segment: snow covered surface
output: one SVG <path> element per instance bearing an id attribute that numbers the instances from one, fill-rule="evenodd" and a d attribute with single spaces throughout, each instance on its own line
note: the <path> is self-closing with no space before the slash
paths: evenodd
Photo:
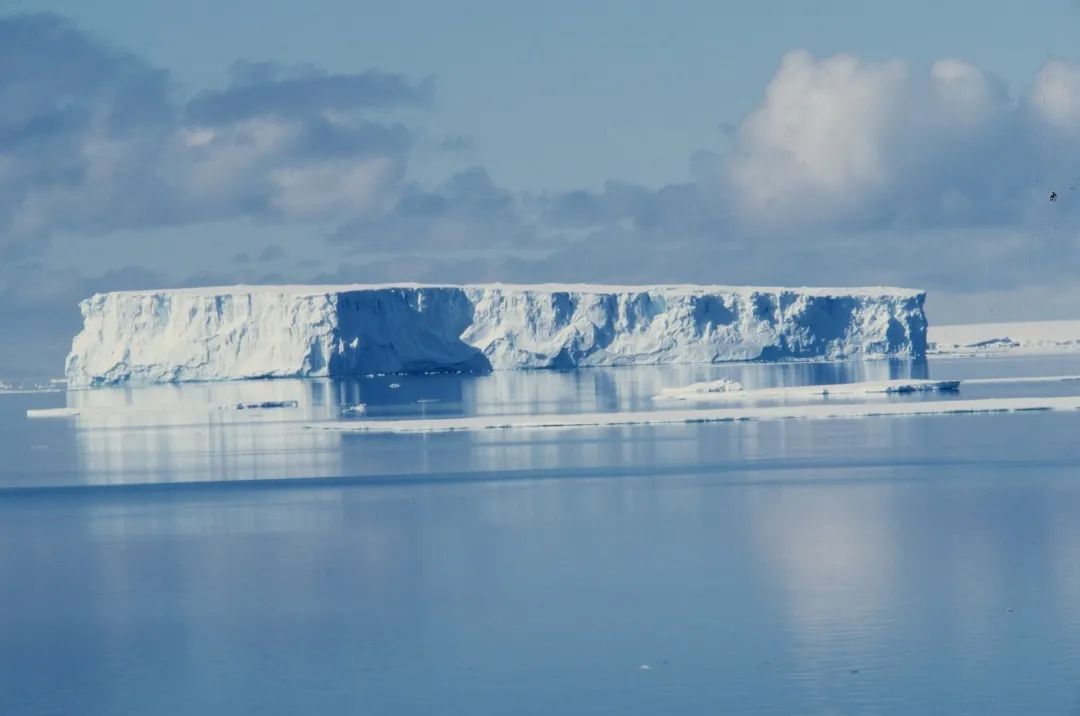
<path id="1" fill-rule="evenodd" d="M 171 382 L 296 376 L 338 376 L 375 373 L 538 368 L 766 360 L 834 359 L 894 355 L 920 357 L 926 353 L 925 293 L 895 288 L 822 289 L 703 286 L 478 285 L 446 286 L 396 285 L 222 287 L 98 294 L 80 303 L 85 327 L 75 338 L 65 368 L 72 387 L 133 382 Z"/>
<path id="2" fill-rule="evenodd" d="M 931 326 L 928 335 L 930 354 L 968 356 L 1009 352 L 1029 353 L 1033 354 L 1080 350 L 1080 320 L 1066 321 L 1052 321 L 972 324 Z"/>
<path id="3" fill-rule="evenodd" d="M 1080 396 L 1058 396 L 904 402 L 900 403 L 820 403 L 810 405 L 598 413 L 540 415 L 482 416 L 458 418 L 363 421 L 338 421 L 308 424 L 308 428 L 346 432 L 383 433 L 424 433 L 502 429 L 558 429 L 677 424 L 798 419 L 826 419 L 1017 412 L 1028 411 L 1065 411 L 1080 410 Z"/>
<path id="4" fill-rule="evenodd" d="M 830 397 L 844 397 L 856 395 L 886 395 L 922 392 L 954 392 L 958 390 L 961 380 L 928 380 L 912 379 L 820 385 L 796 386 L 745 390 L 731 387 L 733 381 L 723 379 L 719 381 L 704 382 L 681 387 L 663 389 L 655 398 L 661 400 L 725 401 Z"/>

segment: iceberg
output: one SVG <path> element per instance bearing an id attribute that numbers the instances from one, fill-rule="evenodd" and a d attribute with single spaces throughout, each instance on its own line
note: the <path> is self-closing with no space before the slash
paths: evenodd
<path id="1" fill-rule="evenodd" d="M 170 382 L 282 377 L 330 377 L 367 374 L 591 367 L 672 363 L 711 363 L 754 360 L 819 360 L 895 356 L 922 358 L 926 351 L 925 292 L 898 288 L 771 288 L 704 286 L 481 285 L 451 286 L 396 284 L 335 286 L 243 286 L 101 293 L 79 303 L 85 326 L 74 338 L 65 373 L 71 387 L 137 382 Z"/>

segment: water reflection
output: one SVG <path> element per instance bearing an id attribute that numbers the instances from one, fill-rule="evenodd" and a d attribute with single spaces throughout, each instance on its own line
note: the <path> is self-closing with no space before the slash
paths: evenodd
<path id="1" fill-rule="evenodd" d="M 371 415 L 380 416 L 442 412 L 462 415 L 523 412 L 534 413 L 568 411 L 593 412 L 649 408 L 652 397 L 664 388 L 727 377 L 741 381 L 746 388 L 804 385 L 926 376 L 927 364 L 907 361 L 869 361 L 832 363 L 651 366 L 570 371 L 507 371 L 488 374 L 442 374 L 411 376 L 377 376 L 345 380 L 279 380 L 110 387 L 67 392 L 67 406 L 81 411 L 79 424 L 86 427 L 131 427 L 149 424 L 178 424 L 211 416 L 214 422 L 297 420 L 309 421 L 338 418 L 343 406 L 365 405 Z M 240 411 L 233 408 L 261 403 L 287 403 L 294 408 L 275 411 Z"/>
<path id="2" fill-rule="evenodd" d="M 52 474 L 14 476 L 18 484 L 110 484 L 375 475 L 484 472 L 574 464 L 584 468 L 684 464 L 691 461 L 775 451 L 778 430 L 782 446 L 784 427 L 767 428 L 769 444 L 756 443 L 760 428 L 720 432 L 695 429 L 629 429 L 546 434 L 463 435 L 432 438 L 356 437 L 303 429 L 307 423 L 341 418 L 344 407 L 363 405 L 365 419 L 552 412 L 581 412 L 655 409 L 652 397 L 664 387 L 730 376 L 751 387 L 877 379 L 918 374 L 926 368 L 907 362 L 874 361 L 831 364 L 658 366 L 574 371 L 500 372 L 484 375 L 375 376 L 350 380 L 278 380 L 105 388 L 67 392 L 67 406 L 80 412 L 73 420 L 76 463 Z M 235 408 L 253 405 L 279 406 L 262 409 Z"/>
<path id="3" fill-rule="evenodd" d="M 881 420 L 807 421 L 418 436 L 353 436 L 302 430 L 304 421 L 336 418 L 342 404 L 365 403 L 377 415 L 529 410 L 534 400 L 555 411 L 636 409 L 662 387 L 729 376 L 753 387 L 915 376 L 917 368 L 878 363 L 837 366 L 699 366 L 550 373 L 218 384 L 70 393 L 69 402 L 88 411 L 76 421 L 25 421 L 26 397 L 5 413 L 3 486 L 210 481 L 197 489 L 0 491 L 0 713 L 355 713 L 502 713 L 512 710 L 637 713 L 1066 713 L 1076 705 L 1075 672 L 1080 659 L 1079 413 Z M 227 412 L 215 405 L 295 399 L 296 409 Z M 244 478 L 333 477 L 313 483 L 240 483 Z M 37 454 L 15 442 L 51 446 Z"/>
<path id="4" fill-rule="evenodd" d="M 651 398 L 663 388 L 729 376 L 753 388 L 928 376 L 927 365 L 901 361 L 833 363 L 655 366 L 574 371 L 500 372 L 485 375 L 376 376 L 351 380 L 278 380 L 109 388 L 67 392 L 67 405 L 82 412 L 71 421 L 28 421 L 12 413 L 18 443 L 11 447 L 19 456 L 15 463 L 0 467 L 0 482 L 9 485 L 113 484 L 295 478 L 444 476 L 455 479 L 485 479 L 493 473 L 540 474 L 567 466 L 599 473 L 641 474 L 655 468 L 670 471 L 770 459 L 813 460 L 825 453 L 820 435 L 845 433 L 852 455 L 883 456 L 894 446 L 920 439 L 921 423 L 904 420 L 841 421 L 832 426 L 768 423 L 729 426 L 678 426 L 556 431 L 518 431 L 431 436 L 344 435 L 304 429 L 308 423 L 341 418 L 343 407 L 364 405 L 367 419 L 551 412 L 647 410 L 665 407 Z M 1027 385 L 1027 390 L 1080 390 L 1080 385 Z M 235 410 L 237 404 L 286 404 L 292 407 Z M 23 442 L 48 446 L 48 452 L 31 453 Z M 900 400 L 938 399 L 938 395 L 893 397 Z M 1008 386 L 987 386 L 988 393 L 1008 391 Z"/>
<path id="5" fill-rule="evenodd" d="M 556 480 L 205 491 L 0 499 L 0 664 L 0 708 L 4 713 L 104 711 L 139 713 L 348 711 L 358 699 L 375 711 L 422 715 L 439 703 L 452 713 L 505 714 L 508 704 L 527 703 L 534 712 L 605 711 L 634 714 L 706 712 L 1063 713 L 1073 706 L 1080 642 L 1075 605 L 1080 602 L 1080 536 L 1073 527 L 1080 491 L 1070 467 L 1040 465 L 1038 444 L 1026 454 L 1032 467 L 1014 471 L 996 464 L 864 466 L 845 463 L 848 433 L 816 435 L 833 456 L 826 464 L 794 469 L 778 464 L 754 474 L 719 471 L 636 479 L 581 479 L 569 471 Z M 981 433 L 944 430 L 960 454 L 983 451 Z M 990 417 L 983 428 L 999 440 L 1019 423 Z M 653 459 L 641 448 L 622 442 L 619 459 Z"/>

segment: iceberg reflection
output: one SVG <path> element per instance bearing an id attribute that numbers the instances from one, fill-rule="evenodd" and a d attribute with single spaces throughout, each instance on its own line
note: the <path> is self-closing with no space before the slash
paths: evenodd
<path id="1" fill-rule="evenodd" d="M 367 420 L 507 414 L 652 410 L 652 396 L 663 387 L 728 376 L 754 387 L 906 377 L 919 373 L 919 365 L 895 360 L 830 364 L 746 365 L 686 365 L 580 370 L 576 371 L 495 372 L 487 375 L 447 374 L 411 376 L 377 376 L 348 380 L 282 380 L 152 385 L 68 391 L 67 407 L 73 409 L 79 484 L 116 484 L 358 476 L 399 476 L 480 473 L 552 469 L 558 466 L 639 472 L 650 466 L 673 466 L 774 454 L 787 443 L 785 428 L 777 426 L 724 431 L 688 426 L 581 431 L 574 435 L 450 435 L 425 440 L 401 436 L 350 436 L 303 428 L 309 424 L 348 418 L 351 409 Z M 867 430 L 886 438 L 885 428 L 871 427 Z M 803 430 L 794 432 L 796 442 L 808 434 Z"/>

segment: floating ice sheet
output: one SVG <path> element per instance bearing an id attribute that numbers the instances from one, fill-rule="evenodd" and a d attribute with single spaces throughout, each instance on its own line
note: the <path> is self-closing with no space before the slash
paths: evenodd
<path id="1" fill-rule="evenodd" d="M 1080 375 L 1062 375 L 1054 376 L 1003 377 L 950 380 L 901 379 L 896 380 L 801 386 L 791 386 L 759 389 L 741 390 L 733 386 L 738 384 L 726 379 L 663 389 L 655 396 L 655 400 L 727 402 L 778 399 L 803 399 L 856 396 L 861 395 L 892 395 L 929 392 L 957 392 L 964 386 L 998 384 L 1057 383 L 1080 381 Z"/>
<path id="2" fill-rule="evenodd" d="M 347 432 L 390 433 L 423 433 L 504 429 L 557 429 L 676 424 L 801 419 L 826 419 L 1046 411 L 1065 411 L 1080 410 L 1080 396 L 1063 396 L 909 402 L 901 403 L 860 403 L 732 408 L 669 410 L 579 414 L 487 416 L 424 420 L 336 421 L 309 424 L 307 428 Z"/>
<path id="3" fill-rule="evenodd" d="M 782 398 L 786 399 L 879 394 L 883 395 L 922 392 L 954 392 L 958 390 L 961 380 L 925 380 L 913 379 L 819 385 L 781 387 L 743 390 L 732 388 L 732 380 L 723 380 L 699 383 L 681 387 L 663 389 L 655 398 L 660 400 L 733 401 Z"/>
<path id="4" fill-rule="evenodd" d="M 125 414 L 144 414 L 149 415 L 167 413 L 175 416 L 179 413 L 189 416 L 198 416 L 214 411 L 247 411 L 298 408 L 298 400 L 285 400 L 283 401 L 266 401 L 255 403 L 240 403 L 229 405 L 208 406 L 204 408 L 190 407 L 179 411 L 174 408 L 164 408 L 156 409 L 144 407 L 127 406 L 87 407 L 82 408 L 70 407 L 39 409 L 29 409 L 25 412 L 28 418 L 67 418 L 83 416 L 103 416 Z"/>

